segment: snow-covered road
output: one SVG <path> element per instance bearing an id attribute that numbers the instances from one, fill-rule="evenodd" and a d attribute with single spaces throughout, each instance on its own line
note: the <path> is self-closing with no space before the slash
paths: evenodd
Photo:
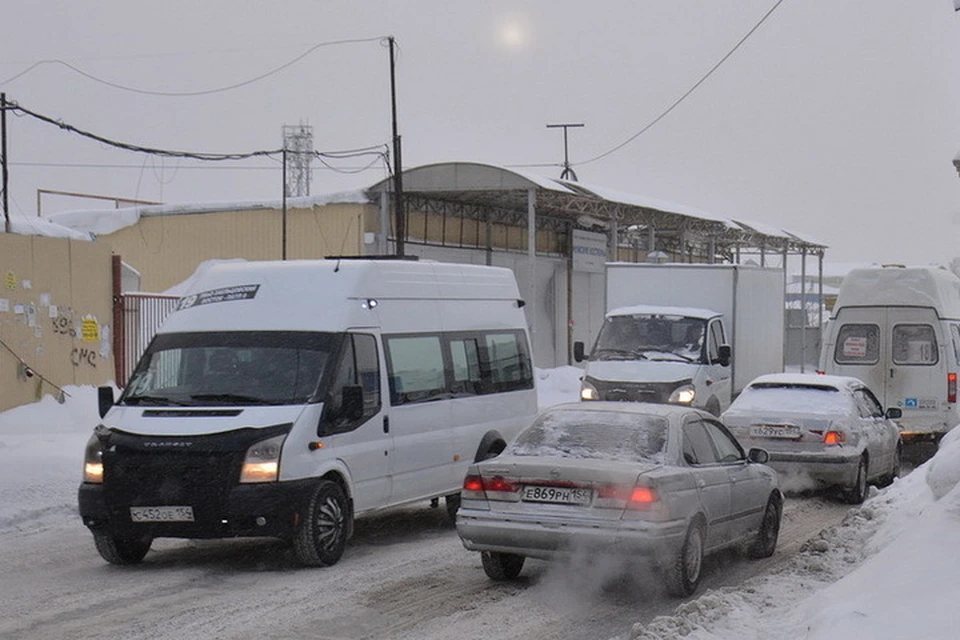
<path id="1" fill-rule="evenodd" d="M 423 504 L 359 521 L 356 534 L 342 562 L 330 568 L 298 569 L 284 546 L 268 541 L 158 541 L 143 565 L 130 567 L 107 566 L 95 552 L 90 535 L 75 516 L 55 512 L 0 532 L 0 610 L 0 638 L 105 638 L 126 639 L 167 638 L 407 638 L 414 639 L 519 638 L 532 639 L 629 637 L 633 623 L 672 613 L 679 602 L 662 593 L 656 578 L 646 575 L 618 576 L 619 562 L 591 558 L 556 564 L 531 561 L 519 582 L 500 584 L 489 581 L 481 569 L 479 555 L 463 549 L 453 528 L 446 523 L 443 510 Z M 711 560 L 701 591 L 734 585 L 784 562 L 809 538 L 843 518 L 849 507 L 820 497 L 788 500 L 780 551 L 770 560 L 755 562 L 733 553 Z"/>

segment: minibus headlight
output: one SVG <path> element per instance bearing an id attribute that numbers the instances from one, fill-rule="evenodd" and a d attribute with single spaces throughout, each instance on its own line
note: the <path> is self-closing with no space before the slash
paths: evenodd
<path id="1" fill-rule="evenodd" d="M 676 388 L 671 394 L 667 402 L 688 405 L 692 404 L 696 395 L 695 387 L 691 384 L 685 384 Z"/>
<path id="2" fill-rule="evenodd" d="M 580 396 L 582 401 L 588 401 L 599 400 L 599 394 L 595 386 L 587 380 L 582 381 Z"/>
<path id="3" fill-rule="evenodd" d="M 240 479 L 240 483 L 250 483 L 273 482 L 278 480 L 280 457 L 286 434 L 282 434 L 261 441 L 254 444 L 247 451 L 242 467 Z"/>
<path id="4" fill-rule="evenodd" d="M 87 483 L 99 484 L 103 484 L 103 463 L 102 458 L 104 445 L 101 436 L 102 430 L 105 429 L 101 426 L 96 429 L 89 439 L 85 447 L 83 477 L 83 481 Z"/>

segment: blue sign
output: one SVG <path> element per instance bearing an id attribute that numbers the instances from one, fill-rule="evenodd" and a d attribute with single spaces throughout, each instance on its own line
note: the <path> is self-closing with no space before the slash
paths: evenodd
<path id="1" fill-rule="evenodd" d="M 905 398 L 904 403 L 904 408 L 918 408 L 919 404 L 917 398 Z"/>

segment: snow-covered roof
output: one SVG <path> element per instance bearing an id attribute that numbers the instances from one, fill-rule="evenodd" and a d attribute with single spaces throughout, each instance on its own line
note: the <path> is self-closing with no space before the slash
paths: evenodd
<path id="1" fill-rule="evenodd" d="M 77 230 L 102 235 L 111 234 L 123 228 L 135 225 L 143 217 L 200 214 L 244 210 L 277 210 L 283 207 L 283 201 L 279 199 L 253 201 L 230 201 L 150 205 L 116 209 L 79 210 L 62 212 L 49 215 L 47 219 L 58 224 Z M 288 198 L 286 202 L 288 208 L 307 208 L 329 204 L 368 203 L 369 199 L 361 189 L 320 195 Z"/>
<path id="2" fill-rule="evenodd" d="M 67 226 L 39 217 L 14 216 L 10 218 L 11 232 L 20 235 L 26 235 L 65 238 L 88 241 L 96 239 L 90 233 Z"/>
<path id="3" fill-rule="evenodd" d="M 635 315 L 665 315 L 707 319 L 722 315 L 721 313 L 707 309 L 688 307 L 660 306 L 652 305 L 632 305 L 630 306 L 616 308 L 606 313 L 606 316 Z"/>
<path id="4" fill-rule="evenodd" d="M 857 306 L 911 306 L 934 307 L 942 318 L 960 319 L 960 278 L 945 268 L 929 266 L 888 266 L 856 269 L 849 272 L 842 282 L 834 308 L 835 312 L 842 307 Z"/>

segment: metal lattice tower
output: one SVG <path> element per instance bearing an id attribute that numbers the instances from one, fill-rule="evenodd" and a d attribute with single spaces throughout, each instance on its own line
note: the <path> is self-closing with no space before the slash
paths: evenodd
<path id="1" fill-rule="evenodd" d="M 288 197 L 306 196 L 310 195 L 311 169 L 311 162 L 314 155 L 312 126 L 302 124 L 296 125 L 283 125 L 283 147 L 286 151 L 286 159 L 287 165 L 285 190 Z"/>

